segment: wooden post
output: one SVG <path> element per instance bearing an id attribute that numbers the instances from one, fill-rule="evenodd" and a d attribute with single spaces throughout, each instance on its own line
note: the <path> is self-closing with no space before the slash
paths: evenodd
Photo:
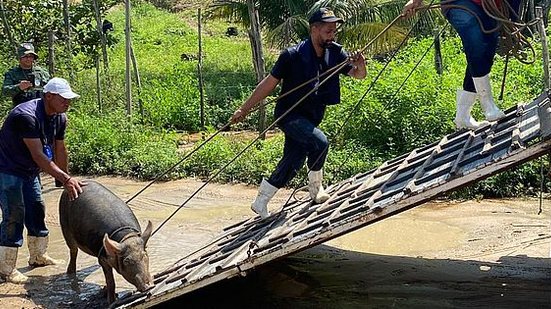
<path id="1" fill-rule="evenodd" d="M 549 91 L 551 82 L 550 83 L 549 62 L 549 51 L 547 38 L 546 34 L 546 30 L 544 25 L 543 14 L 543 8 L 538 6 L 536 9 L 536 15 L 539 20 L 538 24 L 538 28 L 540 35 L 542 46 L 543 67 L 544 77 L 544 83 L 545 91 Z"/>
<path id="2" fill-rule="evenodd" d="M 74 81 L 74 72 L 72 63 L 72 59 L 71 34 L 71 27 L 70 22 L 69 9 L 68 0 L 63 0 L 63 14 L 65 30 L 66 37 L 65 41 L 66 45 L 66 53 L 69 65 L 68 65 L 70 81 L 72 84 Z"/>
<path id="3" fill-rule="evenodd" d="M 543 18 L 543 8 L 539 6 L 535 8 L 536 13 L 536 17 L 539 18 L 538 27 L 539 32 L 542 45 L 543 68 L 544 86 L 544 91 L 549 91 L 550 87 L 549 58 L 549 52 L 546 31 Z M 540 115 L 540 126 L 542 131 L 542 135 L 548 135 L 549 127 L 549 121 L 545 121 Z M 543 162 L 541 168 L 542 168 L 541 179 L 542 186 L 540 188 L 540 211 L 542 208 L 542 204 L 543 200 L 542 196 L 543 192 L 544 175 L 543 170 Z M 548 255 L 551 257 L 551 247 Z M 543 107 L 539 109 L 540 114 Z M 548 157 L 551 157 L 548 153 Z"/>
<path id="4" fill-rule="evenodd" d="M 535 7 L 534 0 L 528 0 L 528 8 L 527 12 L 528 18 L 527 20 L 534 20 L 537 15 L 536 15 L 535 11 Z M 537 32 L 538 25 L 532 25 L 531 28 L 532 32 Z"/>
<path id="5" fill-rule="evenodd" d="M 202 51 L 202 25 L 201 8 L 198 8 L 198 77 L 200 97 L 200 124 L 202 129 L 205 130 L 205 116 L 204 95 L 204 89 L 202 69 L 202 60 L 203 56 Z"/>
<path id="6" fill-rule="evenodd" d="M 434 32 L 434 46 L 435 52 L 434 56 L 435 66 L 437 74 L 442 75 L 443 71 L 443 67 L 441 49 L 440 32 L 437 28 Z"/>
<path id="7" fill-rule="evenodd" d="M 4 31 L 13 49 L 14 55 L 18 55 L 16 54 L 17 48 L 17 44 L 14 40 L 12 35 L 11 34 L 11 29 L 7 20 L 6 14 L 5 13 L 5 9 L 3 0 L 0 0 L 0 11 L 2 18 L 2 20 Z"/>
<path id="8" fill-rule="evenodd" d="M 258 11 L 254 5 L 254 0 L 247 0 L 248 9 L 250 18 L 251 27 L 249 31 L 249 36 L 251 45 L 253 61 L 257 79 L 257 83 L 264 79 L 265 71 L 261 37 L 260 28 L 260 23 L 258 13 Z M 259 116 L 258 131 L 263 132 L 266 127 L 265 104 L 265 100 L 262 100 L 259 104 L 260 106 L 259 111 Z M 265 135 L 260 138 L 264 139 Z"/>
<path id="9" fill-rule="evenodd" d="M 102 101 L 101 88 L 100 69 L 100 57 L 99 55 L 95 55 L 95 59 L 96 77 L 96 88 L 97 98 L 98 110 L 101 114 L 102 110 Z"/>
<path id="10" fill-rule="evenodd" d="M 108 68 L 107 44 L 104 32 L 103 31 L 103 26 L 101 18 L 100 10 L 99 9 L 98 0 L 92 0 L 95 12 L 96 26 L 98 33 L 100 37 L 102 50 L 103 59 L 105 72 L 107 72 Z"/>
<path id="11" fill-rule="evenodd" d="M 144 117 L 144 113 L 143 104 L 141 96 L 141 89 L 142 87 L 141 82 L 141 78 L 139 72 L 137 61 L 133 48 L 131 43 L 131 56 L 133 68 L 134 76 L 137 85 L 138 99 L 138 106 L 140 113 L 141 118 L 143 123 Z"/>
<path id="12" fill-rule="evenodd" d="M 54 76 L 55 74 L 55 59 L 54 50 L 55 36 L 53 30 L 49 30 L 48 33 L 48 69 L 50 76 Z"/>
<path id="13" fill-rule="evenodd" d="M 125 53 L 126 57 L 125 76 L 125 86 L 126 102 L 127 116 L 130 116 L 132 111 L 132 105 L 131 82 L 131 71 L 130 67 L 131 63 L 131 42 L 130 31 L 131 27 L 130 22 L 130 15 L 131 9 L 130 4 L 130 0 L 125 0 L 125 46 L 126 48 Z"/>

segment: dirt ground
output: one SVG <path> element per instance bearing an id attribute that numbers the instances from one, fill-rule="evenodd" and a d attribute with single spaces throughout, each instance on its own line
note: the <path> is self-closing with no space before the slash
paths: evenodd
<path id="1" fill-rule="evenodd" d="M 504 199 L 460 202 L 431 202 L 284 259 L 273 262 L 246 277 L 228 280 L 177 299 L 162 307 L 215 308 L 224 307 L 257 308 L 551 308 L 551 302 L 551 201 L 545 199 L 542 213 L 538 215 L 539 201 L 535 199 Z M 252 216 L 248 206 L 257 192 L 252 186 L 210 184 L 171 219 L 148 243 L 151 273 L 159 272 L 176 260 L 211 240 L 225 227 Z M 64 273 L 66 264 L 32 269 L 26 266 L 28 252 L 25 246 L 19 251 L 18 268 L 32 279 L 25 285 L 0 283 L 0 308 L 98 308 L 107 306 L 101 291 L 104 281 L 103 274 L 95 259 L 80 251 L 77 263 L 77 280 L 71 280 Z M 157 227 L 202 184 L 198 181 L 189 179 L 155 184 L 130 204 L 143 227 L 148 219 Z M 61 191 L 53 187 L 53 180 L 44 176 L 44 194 L 48 208 L 47 221 L 50 231 L 50 256 L 68 260 L 68 252 L 59 228 L 57 204 Z M 147 184 L 121 178 L 102 177 L 96 179 L 126 200 Z M 123 278 L 116 275 L 117 293 L 123 293 L 133 288 Z M 279 191 L 272 205 L 273 209 L 287 197 L 288 191 Z"/>

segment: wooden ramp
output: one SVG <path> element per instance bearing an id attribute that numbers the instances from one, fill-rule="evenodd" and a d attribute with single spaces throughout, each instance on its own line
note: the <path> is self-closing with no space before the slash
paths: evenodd
<path id="1" fill-rule="evenodd" d="M 327 188 L 331 197 L 326 203 L 314 205 L 309 201 L 297 201 L 285 206 L 283 210 L 263 221 L 256 217 L 223 229 L 222 234 L 205 247 L 176 263 L 166 270 L 155 275 L 155 286 L 147 292 L 131 294 L 118 300 L 112 307 L 117 308 L 148 308 L 211 284 L 236 276 L 246 275 L 257 267 L 274 260 L 300 251 L 363 227 L 426 202 L 440 195 L 547 154 L 551 149 L 551 112 L 549 95 L 544 93 L 531 103 L 514 107 L 506 111 L 506 117 L 475 131 L 461 130 L 444 137 L 439 142 L 416 149 L 409 153 L 384 163 L 376 169 L 353 177 Z"/>

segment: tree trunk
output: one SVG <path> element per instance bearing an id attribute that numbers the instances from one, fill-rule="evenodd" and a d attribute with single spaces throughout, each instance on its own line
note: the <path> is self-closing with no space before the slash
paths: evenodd
<path id="1" fill-rule="evenodd" d="M 50 76 L 54 76 L 55 74 L 55 57 L 54 52 L 55 36 L 53 30 L 49 30 L 48 33 L 48 69 Z"/>
<path id="2" fill-rule="evenodd" d="M 125 42 L 126 50 L 125 52 L 126 56 L 125 79 L 126 106 L 127 112 L 127 116 L 130 116 L 132 111 L 132 104 L 131 81 L 132 83 L 131 76 L 131 67 L 130 69 L 131 61 L 131 45 L 130 22 L 130 0 L 125 0 Z"/>
<path id="3" fill-rule="evenodd" d="M 100 11 L 99 9 L 98 0 L 93 0 L 93 4 L 95 12 L 96 25 L 98 33 L 100 37 L 102 50 L 103 59 L 105 72 L 107 72 L 108 68 L 107 44 L 104 32 L 103 33 L 103 28 Z"/>
<path id="4" fill-rule="evenodd" d="M 66 53 L 68 61 L 68 67 L 71 84 L 72 83 L 74 82 L 74 73 L 72 63 L 72 58 L 71 33 L 71 27 L 70 22 L 69 9 L 68 0 L 63 0 L 63 14 L 65 30 L 66 37 L 65 39 L 66 47 L 65 45 L 66 51 Z"/>
<path id="5" fill-rule="evenodd" d="M 0 11 L 2 16 L 2 20 L 4 31 L 9 41 L 13 48 L 14 54 L 16 54 L 17 48 L 17 44 L 14 40 L 11 34 L 11 29 L 9 26 L 5 12 L 4 1 L 0 0 Z"/>
<path id="6" fill-rule="evenodd" d="M 247 0 L 249 14 L 251 23 L 251 27 L 249 31 L 249 37 L 251 45 L 253 61 L 257 79 L 257 82 L 259 82 L 264 78 L 265 72 L 264 62 L 260 29 L 260 24 L 259 20 L 258 11 L 254 5 L 254 0 Z M 265 100 L 263 100 L 258 104 L 260 104 L 259 113 L 259 118 L 258 129 L 261 133 L 266 129 Z M 262 139 L 266 138 L 263 134 Z"/>
<path id="7" fill-rule="evenodd" d="M 141 96 L 141 87 L 142 89 L 141 79 L 138 67 L 137 60 L 135 56 L 133 48 L 131 43 L 131 57 L 134 75 L 134 77 L 136 81 L 137 86 L 138 102 L 138 106 L 140 114 L 142 121 L 144 120 L 144 113 L 143 104 Z"/>
<path id="8" fill-rule="evenodd" d="M 542 45 L 542 57 L 544 68 L 543 66 L 544 90 L 548 92 L 551 86 L 549 67 L 550 60 L 549 59 L 549 49 L 548 42 L 546 34 L 546 30 L 543 19 L 543 7 L 536 7 L 536 17 L 540 19 L 538 24 L 538 28 Z"/>
<path id="9" fill-rule="evenodd" d="M 95 58 L 96 78 L 96 91 L 97 97 L 96 95 L 98 107 L 99 114 L 100 113 L 102 112 L 102 99 L 101 90 L 102 92 L 101 85 L 100 68 L 100 64 L 99 55 L 96 55 Z"/>
<path id="10" fill-rule="evenodd" d="M 443 64 L 441 50 L 440 31 L 435 29 L 434 34 L 434 45 L 435 51 L 434 56 L 435 66 L 436 72 L 440 75 L 442 75 L 443 71 Z"/>
<path id="11" fill-rule="evenodd" d="M 198 68 L 198 77 L 200 97 L 200 121 L 201 129 L 205 129 L 204 95 L 204 89 L 202 69 L 202 57 L 203 59 L 202 50 L 202 27 L 201 12 L 201 8 L 198 8 Z"/>

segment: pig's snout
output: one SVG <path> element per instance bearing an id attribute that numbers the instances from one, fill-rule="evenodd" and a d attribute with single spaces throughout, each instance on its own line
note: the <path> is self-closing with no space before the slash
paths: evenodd
<path id="1" fill-rule="evenodd" d="M 140 282 L 139 283 L 137 286 L 138 291 L 143 292 L 153 287 L 153 280 L 151 275 L 141 276 L 138 273 L 136 276 L 136 282 Z"/>

